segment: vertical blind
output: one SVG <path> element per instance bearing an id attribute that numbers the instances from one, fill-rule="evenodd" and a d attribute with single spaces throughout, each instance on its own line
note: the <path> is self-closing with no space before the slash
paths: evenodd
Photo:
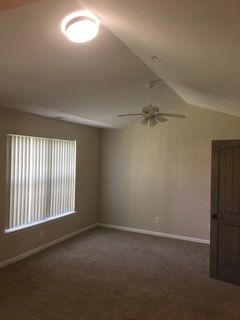
<path id="1" fill-rule="evenodd" d="M 61 140 L 15 135 L 8 135 L 8 142 L 10 145 L 10 186 L 9 221 L 7 229 L 12 229 L 26 226 L 66 214 L 75 211 L 75 192 L 76 170 L 76 141 Z"/>

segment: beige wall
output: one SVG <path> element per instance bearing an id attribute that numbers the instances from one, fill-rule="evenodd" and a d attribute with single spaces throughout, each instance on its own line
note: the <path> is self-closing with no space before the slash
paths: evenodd
<path id="1" fill-rule="evenodd" d="M 0 262 L 7 260 L 72 233 L 97 222 L 98 203 L 99 149 L 99 129 L 69 123 L 16 111 L 5 109 L 0 109 L 0 212 Z M 6 135 L 9 133 L 38 136 L 54 138 L 77 140 L 77 172 L 76 195 L 76 214 L 37 226 L 10 234 L 4 235 L 6 208 Z M 41 230 L 45 232 L 44 240 L 40 238 Z"/>
<path id="2" fill-rule="evenodd" d="M 211 140 L 226 139 L 240 139 L 240 118 L 192 106 L 184 106 L 172 111 L 186 114 L 187 119 L 171 119 L 167 122 L 160 124 L 151 130 L 137 123 L 121 130 L 103 130 L 101 136 L 100 200 L 100 222 L 121 226 L 130 227 L 207 240 L 209 239 L 210 205 Z M 160 217 L 160 224 L 155 223 L 155 216 Z"/>

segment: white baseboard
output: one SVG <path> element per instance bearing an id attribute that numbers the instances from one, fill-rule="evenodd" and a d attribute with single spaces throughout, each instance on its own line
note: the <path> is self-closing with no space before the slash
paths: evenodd
<path id="1" fill-rule="evenodd" d="M 169 234 L 158 232 L 140 229 L 128 227 L 114 225 L 101 223 L 97 223 L 81 229 L 77 231 L 60 238 L 34 249 L 17 256 L 8 260 L 4 261 L 0 263 L 0 268 L 2 268 L 13 263 L 23 259 L 34 254 L 59 243 L 75 236 L 98 226 L 101 227 L 109 228 L 114 229 L 125 231 L 145 234 L 163 237 L 175 239 L 188 241 L 206 244 L 210 244 L 210 240 L 200 239 L 194 238 L 176 235 Z"/>
<path id="2" fill-rule="evenodd" d="M 120 226 L 107 224 L 102 223 L 98 223 L 97 226 L 102 227 L 110 228 L 125 231 L 139 233 L 157 236 L 163 237 L 170 238 L 174 239 L 187 241 L 200 243 L 205 244 L 210 244 L 210 242 L 209 240 L 194 238 L 176 235 L 163 233 L 159 232 L 152 231 L 140 229 L 133 228 Z"/>
<path id="3" fill-rule="evenodd" d="M 4 261 L 0 263 L 0 268 L 2 268 L 13 263 L 23 259 L 34 254 L 59 243 L 73 237 L 86 231 L 94 228 L 99 225 L 98 224 L 94 224 L 87 227 L 81 229 L 77 231 L 60 238 L 57 239 L 46 244 L 41 246 L 22 254 L 8 260 Z"/>

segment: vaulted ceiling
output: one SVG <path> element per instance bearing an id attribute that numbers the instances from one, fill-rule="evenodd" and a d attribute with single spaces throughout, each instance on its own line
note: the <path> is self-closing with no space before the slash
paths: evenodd
<path id="1" fill-rule="evenodd" d="M 127 119 L 118 118 L 117 114 L 139 112 L 148 102 L 148 93 L 145 83 L 158 78 L 163 79 L 154 86 L 153 103 L 160 107 L 161 112 L 170 111 L 185 103 L 191 104 L 235 115 L 240 117 L 240 65 L 239 61 L 240 51 L 240 2 L 236 0 L 130 0 L 16 0 L 8 1 L 0 0 L 0 106 L 22 110 L 55 118 L 59 117 L 69 121 L 101 127 L 121 127 L 129 123 Z M 89 9 L 101 19 L 100 34 L 92 41 L 84 44 L 69 43 L 59 28 L 63 18 L 70 13 L 82 9 Z"/>

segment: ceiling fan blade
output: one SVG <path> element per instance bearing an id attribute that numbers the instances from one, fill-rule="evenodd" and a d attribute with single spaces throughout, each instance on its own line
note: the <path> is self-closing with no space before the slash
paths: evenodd
<path id="1" fill-rule="evenodd" d="M 163 115 L 159 113 L 157 115 L 156 113 L 155 119 L 159 121 L 160 122 L 164 122 L 169 121 L 160 115 Z"/>
<path id="2" fill-rule="evenodd" d="M 178 114 L 164 113 L 157 113 L 161 116 L 171 117 L 180 118 L 186 118 L 186 116 L 184 115 Z"/>
<path id="3" fill-rule="evenodd" d="M 117 115 L 118 117 L 131 116 L 141 116 L 139 115 L 144 116 L 144 113 L 137 113 L 135 114 L 123 114 Z"/>

